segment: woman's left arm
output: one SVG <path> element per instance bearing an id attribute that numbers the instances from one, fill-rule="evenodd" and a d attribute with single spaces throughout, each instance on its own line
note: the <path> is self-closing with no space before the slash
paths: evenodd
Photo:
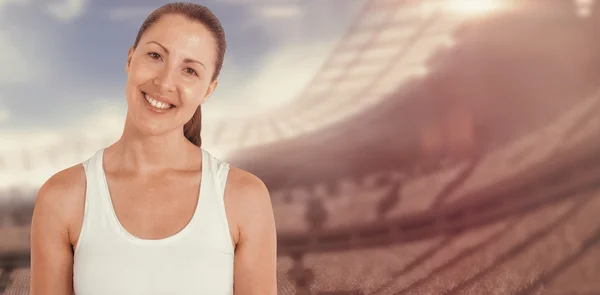
<path id="1" fill-rule="evenodd" d="M 277 295 L 277 246 L 276 229 L 272 205 L 268 190 L 262 181 L 250 173 L 242 172 L 236 185 L 237 189 L 234 190 L 237 210 L 239 217 L 239 239 L 236 246 L 234 264 L 234 295 Z"/>

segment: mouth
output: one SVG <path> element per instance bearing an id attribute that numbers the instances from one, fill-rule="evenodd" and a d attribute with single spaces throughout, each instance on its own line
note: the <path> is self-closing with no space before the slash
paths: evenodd
<path id="1" fill-rule="evenodd" d="M 157 111 L 163 112 L 175 108 L 175 106 L 166 102 L 161 101 L 154 98 L 142 91 L 142 94 L 149 107 L 154 110 Z"/>

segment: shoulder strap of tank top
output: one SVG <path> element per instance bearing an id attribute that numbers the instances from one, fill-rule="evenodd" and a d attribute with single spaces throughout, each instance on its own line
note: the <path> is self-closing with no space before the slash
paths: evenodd
<path id="1" fill-rule="evenodd" d="M 84 161 L 83 160 L 82 165 L 84 169 L 85 175 L 86 173 L 86 179 L 89 172 L 89 168 L 88 167 L 90 166 L 90 162 L 92 162 L 97 153 L 95 153 L 95 154 L 88 158 Z"/>
<path id="2" fill-rule="evenodd" d="M 227 179 L 228 174 L 230 167 L 228 163 L 216 158 L 206 150 L 202 149 L 203 161 L 207 161 L 206 166 L 212 179 L 212 184 L 216 186 L 218 192 L 221 198 L 223 197 Z"/>
<path id="3" fill-rule="evenodd" d="M 213 227 L 220 228 L 219 230 L 223 235 L 222 246 L 219 247 L 229 253 L 233 253 L 234 249 L 232 243 L 224 200 L 224 195 L 227 178 L 230 167 L 228 163 L 214 157 L 207 151 L 203 149 L 202 151 L 203 159 L 206 163 L 207 171 L 206 175 L 208 176 L 206 180 L 208 184 L 205 191 L 211 200 L 210 202 L 213 206 L 209 206 L 217 210 L 212 213 L 217 215 L 207 214 L 208 215 L 214 216 L 220 219 L 213 222 Z"/>
<path id="4" fill-rule="evenodd" d="M 220 162 L 219 168 L 217 174 L 220 181 L 220 186 L 222 193 L 223 195 L 225 190 L 228 174 L 230 170 L 230 166 L 228 163 L 224 162 Z"/>
<path id="5" fill-rule="evenodd" d="M 84 199 L 84 207 L 82 228 L 79 235 L 76 247 L 76 253 L 80 251 L 80 245 L 87 239 L 90 234 L 90 227 L 95 221 L 93 220 L 97 218 L 99 204 L 99 198 L 97 197 L 98 191 L 98 180 L 97 182 L 98 173 L 97 164 L 102 150 L 98 150 L 96 153 L 86 160 L 82 162 L 82 167 L 83 165 L 86 181 L 86 187 Z"/>

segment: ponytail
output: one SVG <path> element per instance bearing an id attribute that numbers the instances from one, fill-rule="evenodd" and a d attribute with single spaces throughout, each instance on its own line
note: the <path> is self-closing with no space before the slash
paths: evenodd
<path id="1" fill-rule="evenodd" d="M 201 110 L 201 106 L 198 107 L 191 119 L 184 125 L 183 131 L 186 138 L 196 146 L 200 147 L 202 142 L 200 133 L 201 131 L 202 115 Z"/>

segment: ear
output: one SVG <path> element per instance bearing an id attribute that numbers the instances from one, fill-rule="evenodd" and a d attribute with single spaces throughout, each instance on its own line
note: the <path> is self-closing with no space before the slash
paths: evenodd
<path id="1" fill-rule="evenodd" d="M 126 69 L 125 70 L 127 74 L 129 74 L 131 62 L 132 57 L 135 50 L 133 46 L 129 49 L 127 60 L 126 67 Z"/>
<path id="2" fill-rule="evenodd" d="M 202 104 L 204 104 L 209 98 L 215 90 L 217 88 L 218 84 L 218 80 L 214 80 L 209 86 L 205 95 L 202 100 Z"/>

